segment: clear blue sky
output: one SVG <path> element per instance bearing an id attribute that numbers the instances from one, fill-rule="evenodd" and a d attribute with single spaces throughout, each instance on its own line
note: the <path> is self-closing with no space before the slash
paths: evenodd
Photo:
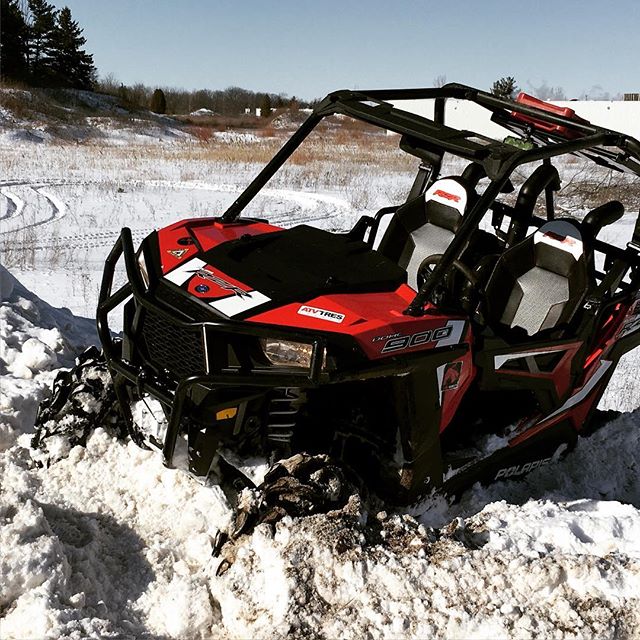
<path id="1" fill-rule="evenodd" d="M 640 0 L 448 0 L 369 0 L 365 2 L 329 0 L 318 1 L 296 0 L 52 0 L 57 7 L 68 6 L 83 28 L 101 76 L 112 73 L 125 85 L 139 81 L 152 86 L 217 89 L 233 85 L 261 91 L 283 92 L 309 99 L 339 88 L 430 86 L 437 75 L 487 89 L 500 76 L 513 75 L 523 89 L 543 83 L 563 87 L 568 97 L 575 97 L 599 84 L 606 92 L 640 91 Z"/>

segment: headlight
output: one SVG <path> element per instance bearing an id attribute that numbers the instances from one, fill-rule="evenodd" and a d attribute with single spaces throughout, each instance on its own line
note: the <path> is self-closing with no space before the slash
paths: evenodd
<path id="1" fill-rule="evenodd" d="M 268 338 L 260 340 L 264 352 L 268 360 L 274 365 L 280 366 L 299 367 L 310 369 L 313 350 L 313 345 L 305 343 Z"/>
<path id="2" fill-rule="evenodd" d="M 149 278 L 145 260 L 144 255 L 144 251 L 140 250 L 137 260 L 138 265 L 143 282 L 147 289 L 149 285 Z"/>

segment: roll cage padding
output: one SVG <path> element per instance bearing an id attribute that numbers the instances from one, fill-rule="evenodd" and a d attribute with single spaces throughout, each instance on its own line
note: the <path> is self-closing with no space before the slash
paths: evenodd
<path id="1" fill-rule="evenodd" d="M 498 260 L 486 286 L 485 295 L 485 319 L 488 325 L 498 330 L 507 328 L 531 336 L 545 330 L 559 328 L 571 321 L 586 294 L 590 283 L 588 260 L 579 223 L 572 220 L 555 220 L 542 225 L 537 231 L 503 253 Z"/>
<path id="2" fill-rule="evenodd" d="M 601 229 L 620 220 L 624 214 L 624 207 L 622 203 L 614 200 L 601 205 L 589 212 L 582 221 L 582 229 L 589 234 L 591 239 L 595 239 Z"/>
<path id="3" fill-rule="evenodd" d="M 419 266 L 426 257 L 436 254 L 443 254 L 459 228 L 468 205 L 475 197 L 475 192 L 461 177 L 450 177 L 436 180 L 424 194 L 408 202 L 396 211 L 377 249 L 384 255 L 394 261 L 407 271 L 409 285 L 417 290 L 417 277 Z"/>
<path id="4" fill-rule="evenodd" d="M 543 164 L 536 169 L 522 185 L 518 194 L 512 215 L 512 219 L 506 239 L 506 247 L 510 247 L 523 240 L 531 223 L 538 198 L 547 187 L 555 191 L 559 190 L 561 185 L 557 169 L 550 164 Z"/>

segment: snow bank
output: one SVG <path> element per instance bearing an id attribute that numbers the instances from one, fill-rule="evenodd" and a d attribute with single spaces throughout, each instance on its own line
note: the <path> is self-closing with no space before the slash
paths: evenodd
<path id="1" fill-rule="evenodd" d="M 210 109 L 206 108 L 203 107 L 190 113 L 189 115 L 194 116 L 211 116 L 216 115 L 214 111 Z"/>
<path id="2" fill-rule="evenodd" d="M 76 353 L 94 340 L 94 323 L 73 317 L 68 311 L 54 309 L 28 292 L 3 268 L 0 272 L 2 299 L 0 307 L 0 365 L 2 369 L 2 434 L 0 510 L 0 609 L 2 638 L 116 637 L 207 637 L 215 620 L 205 576 L 214 533 L 228 522 L 228 506 L 218 487 L 204 488 L 185 476 L 165 469 L 156 456 L 133 445 L 120 443 L 99 430 L 90 439 L 86 448 L 74 447 L 67 458 L 46 469 L 38 468 L 29 454 L 29 436 L 37 406 L 60 366 L 71 366 Z"/>
<path id="3" fill-rule="evenodd" d="M 228 143 L 248 143 L 257 142 L 260 138 L 256 135 L 252 133 L 228 130 L 215 132 L 213 134 L 216 139 Z"/>
<path id="4" fill-rule="evenodd" d="M 23 288 L 4 267 L 0 264 L 0 372 L 2 388 L 0 399 L 0 450 L 9 445 L 16 434 L 29 432 L 34 422 L 38 403 L 49 388 L 59 367 L 70 367 L 77 353 L 96 340 L 94 321 L 76 318 L 66 309 L 55 309 Z"/>
<path id="5" fill-rule="evenodd" d="M 620 541 L 623 534 L 635 537 L 640 520 L 637 509 L 614 502 L 603 508 L 609 517 L 590 528 L 584 524 L 583 509 L 594 517 L 595 511 L 583 505 L 555 505 L 544 502 L 532 502 L 522 508 L 498 502 L 474 518 L 456 521 L 442 530 L 429 530 L 407 517 L 382 515 L 363 526 L 357 518 L 346 516 L 316 516 L 303 521 L 278 523 L 274 535 L 265 527 L 258 528 L 249 542 L 239 549 L 234 563 L 223 577 L 225 589 L 214 591 L 220 600 L 223 624 L 235 636 L 280 636 L 342 638 L 432 637 L 461 638 L 593 638 L 634 637 L 639 631 L 640 566 L 636 544 L 630 556 L 615 547 L 607 553 L 605 540 Z M 602 546 L 594 553 L 586 536 L 597 531 Z M 574 533 L 554 538 L 564 522 Z M 616 522 L 629 518 L 628 528 L 617 529 Z M 544 544 L 534 538 L 541 531 L 548 532 Z M 533 542 L 525 535 L 531 522 Z"/>
<path id="6" fill-rule="evenodd" d="M 2 386 L 2 444 L 0 454 L 0 629 L 1 638 L 244 638 L 248 637 L 441 638 L 607 638 L 640 637 L 640 477 L 636 455 L 640 447 L 640 412 L 621 415 L 584 442 L 564 460 L 533 473 L 523 480 L 470 489 L 456 506 L 426 500 L 409 514 L 367 513 L 354 498 L 344 511 L 260 527 L 233 546 L 228 569 L 217 576 L 220 561 L 211 557 L 215 531 L 228 525 L 231 510 L 218 487 L 204 487 L 183 474 L 163 468 L 156 454 L 116 440 L 98 429 L 84 447 L 74 447 L 66 458 L 46 468 L 36 466 L 28 448 L 37 403 L 60 366 L 69 366 L 78 350 L 94 339 L 93 324 L 51 307 L 28 292 L 5 271 L 0 269 L 0 371 Z"/>

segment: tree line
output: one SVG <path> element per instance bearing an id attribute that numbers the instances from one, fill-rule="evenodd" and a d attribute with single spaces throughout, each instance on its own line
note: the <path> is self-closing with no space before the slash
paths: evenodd
<path id="1" fill-rule="evenodd" d="M 545 80 L 540 85 L 536 86 L 530 83 L 527 92 L 542 100 L 549 101 L 565 101 L 568 99 L 566 93 L 562 87 L 549 86 Z M 514 99 L 520 90 L 514 77 L 510 76 L 505 76 L 495 81 L 491 88 L 491 93 L 502 98 L 509 98 Z M 574 99 L 581 100 L 603 101 L 614 100 L 621 100 L 624 96 L 620 93 L 611 94 L 603 89 L 601 85 L 595 85 L 574 96 Z"/>
<path id="2" fill-rule="evenodd" d="M 288 108 L 293 110 L 303 107 L 313 107 L 315 103 L 289 96 L 283 93 L 258 92 L 238 87 L 230 87 L 220 90 L 203 89 L 191 90 L 164 87 L 160 88 L 147 86 L 142 83 L 127 85 L 121 83 L 110 73 L 96 84 L 96 90 L 116 97 L 124 103 L 141 108 L 148 108 L 157 113 L 188 114 L 204 109 L 223 116 L 235 116 L 245 114 L 245 109 L 249 109 L 251 113 L 255 113 L 255 109 L 260 108 L 263 116 L 268 116 L 272 109 Z"/>
<path id="3" fill-rule="evenodd" d="M 74 19 L 68 6 L 58 10 L 45 0 L 0 0 L 0 75 L 3 80 L 17 81 L 34 86 L 92 89 L 97 77 L 92 55 L 88 54 L 84 48 L 86 42 L 82 29 Z"/>

